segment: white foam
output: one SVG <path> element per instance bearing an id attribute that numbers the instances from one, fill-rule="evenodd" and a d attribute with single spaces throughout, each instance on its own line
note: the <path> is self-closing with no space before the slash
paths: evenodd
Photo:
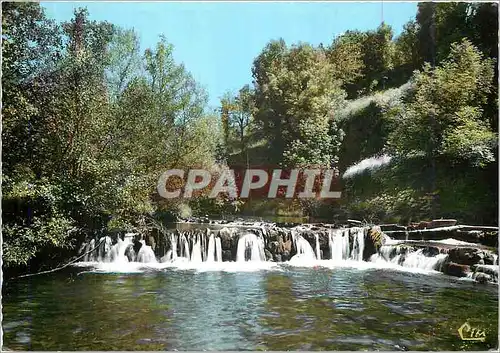
<path id="1" fill-rule="evenodd" d="M 434 241 L 434 242 L 439 243 L 450 245 L 467 245 L 476 246 L 478 245 L 473 243 L 462 241 L 460 241 L 452 238 L 448 238 L 448 239 Z"/>
<path id="2" fill-rule="evenodd" d="M 324 268 L 328 269 L 349 268 L 359 270 L 366 270 L 387 269 L 405 272 L 425 274 L 442 274 L 434 270 L 400 266 L 394 263 L 383 260 L 371 262 L 348 260 L 339 261 L 337 260 L 319 260 L 297 256 L 287 262 L 258 261 L 232 262 L 193 263 L 187 259 L 179 258 L 175 261 L 164 263 L 142 263 L 132 262 L 123 264 L 92 262 L 83 262 L 75 264 L 79 267 L 90 267 L 91 269 L 85 272 L 110 273 L 141 273 L 151 271 L 160 271 L 168 269 L 181 271 L 190 270 L 198 272 L 243 272 L 272 271 L 284 271 L 287 267 L 300 268 Z"/>

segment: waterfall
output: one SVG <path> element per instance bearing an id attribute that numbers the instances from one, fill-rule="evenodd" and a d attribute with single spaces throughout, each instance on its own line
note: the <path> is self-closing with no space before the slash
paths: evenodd
<path id="1" fill-rule="evenodd" d="M 124 262 L 129 262 L 128 258 L 125 254 L 127 249 L 128 249 L 132 246 L 132 242 L 131 237 L 126 234 L 123 241 L 121 238 L 118 238 L 117 243 L 112 246 L 110 253 L 110 258 L 111 262 L 115 263 Z"/>
<path id="2" fill-rule="evenodd" d="M 112 241 L 111 237 L 107 236 L 99 238 L 99 247 L 97 250 L 98 254 L 97 257 L 97 261 L 102 262 L 110 262 L 111 260 L 111 255 Z"/>
<path id="3" fill-rule="evenodd" d="M 216 239 L 216 248 L 217 262 L 222 262 L 222 250 L 221 239 L 222 238 L 218 237 Z"/>
<path id="4" fill-rule="evenodd" d="M 209 262 L 214 262 L 215 260 L 215 239 L 214 234 L 211 234 L 209 239 L 208 246 L 207 256 L 206 261 Z"/>
<path id="5" fill-rule="evenodd" d="M 167 257 L 167 259 L 171 259 L 174 260 L 178 257 L 177 248 L 177 238 L 174 233 L 170 235 L 171 247 L 171 256 Z"/>
<path id="6" fill-rule="evenodd" d="M 198 236 L 197 235 L 195 245 L 194 243 L 191 255 L 191 262 L 202 262 L 201 243 L 201 237 Z"/>
<path id="7" fill-rule="evenodd" d="M 247 233 L 239 237 L 237 248 L 237 255 L 236 262 L 253 261 L 266 261 L 264 249 L 264 242 L 262 238 L 253 233 Z"/>
<path id="8" fill-rule="evenodd" d="M 350 254 L 349 245 L 349 229 L 336 229 L 330 230 L 329 237 L 329 244 L 331 256 L 331 259 L 335 261 L 341 261 L 349 258 L 349 252 Z"/>
<path id="9" fill-rule="evenodd" d="M 155 255 L 151 247 L 145 244 L 145 241 L 141 241 L 142 245 L 137 255 L 137 262 L 148 263 L 155 263 L 157 262 L 155 256 Z"/>
<path id="10" fill-rule="evenodd" d="M 181 253 L 181 257 L 190 258 L 189 244 L 185 236 L 185 234 L 181 234 L 180 239 Z"/>
<path id="11" fill-rule="evenodd" d="M 295 245 L 296 249 L 296 254 L 292 259 L 297 257 L 298 258 L 309 260 L 313 260 L 317 259 L 313 249 L 307 240 L 306 240 L 299 234 L 298 234 L 296 230 L 292 230 L 292 240 Z"/>
<path id="12" fill-rule="evenodd" d="M 160 262 L 167 262 L 173 260 L 172 255 L 173 257 L 173 253 L 172 250 L 168 250 L 165 255 L 166 256 L 163 256 L 160 260 Z"/>
<path id="13" fill-rule="evenodd" d="M 316 241 L 316 258 L 319 260 L 321 260 L 321 255 L 319 239 L 319 234 L 316 233 L 315 235 Z"/>
<path id="14" fill-rule="evenodd" d="M 202 233 L 201 236 L 201 255 L 202 261 L 207 261 L 207 249 L 206 238 L 206 234 Z M 208 228 L 207 231 L 208 232 L 209 232 Z"/>
<path id="15" fill-rule="evenodd" d="M 364 241 L 365 233 L 363 228 L 353 228 L 352 230 L 354 231 L 355 235 L 353 242 L 353 247 L 351 257 L 351 259 L 357 261 L 363 261 Z"/>
<path id="16" fill-rule="evenodd" d="M 414 249 L 414 248 L 402 245 L 385 245 L 380 248 L 379 253 L 372 255 L 370 261 L 375 262 L 385 262 L 408 268 L 416 268 L 426 270 L 438 270 L 440 266 L 446 258 L 448 254 L 441 253 L 434 256 L 426 256 L 423 249 Z"/>
<path id="17" fill-rule="evenodd" d="M 326 227 L 322 224 L 314 225 L 307 224 L 291 228 L 270 224 L 266 227 L 254 223 L 248 224 L 243 223 L 238 227 L 224 227 L 218 231 L 197 229 L 175 230 L 161 237 L 157 249 L 165 252 L 159 255 L 142 240 L 138 244 L 138 234 L 128 233 L 121 237 L 99 236 L 82 244 L 80 253 L 92 251 L 84 256 L 84 262 L 115 263 L 120 264 L 130 262 L 142 263 L 173 262 L 175 268 L 178 262 L 191 262 L 196 268 L 206 263 L 222 262 L 223 254 L 229 258 L 236 253 L 236 261 L 242 263 L 249 261 L 264 262 L 271 256 L 268 252 L 278 260 L 287 261 L 291 250 L 294 255 L 290 261 L 294 260 L 298 266 L 358 266 L 355 262 L 363 266 L 378 266 L 363 263 L 363 255 L 370 255 L 368 262 L 379 263 L 386 267 L 398 266 L 408 268 L 416 268 L 426 270 L 439 270 L 447 255 L 443 246 L 432 244 L 427 245 L 423 241 L 403 240 L 405 236 L 401 235 L 402 240 L 394 240 L 382 233 L 381 238 L 382 246 L 373 247 L 367 233 L 369 228 L 360 226 L 338 229 Z M 470 244 L 451 239 L 433 241 L 462 247 Z M 328 250 L 322 248 L 325 234 L 328 238 Z M 498 256 L 494 255 L 490 262 L 498 265 Z M 210 269 L 219 268 L 219 265 L 211 265 Z M 259 267 L 266 264 L 248 264 Z M 321 251 L 325 251 L 322 257 Z"/>

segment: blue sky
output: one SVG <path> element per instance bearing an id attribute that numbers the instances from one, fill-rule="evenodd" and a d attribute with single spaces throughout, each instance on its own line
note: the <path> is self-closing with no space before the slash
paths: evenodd
<path id="1" fill-rule="evenodd" d="M 154 46 L 161 34 L 165 35 L 168 41 L 174 45 L 174 57 L 179 63 L 183 62 L 194 77 L 208 92 L 210 106 L 216 107 L 221 96 L 227 91 L 235 92 L 245 84 L 252 82 L 251 71 L 252 62 L 269 40 L 283 37 L 288 45 L 302 41 L 316 45 L 320 43 L 329 44 L 335 36 L 349 29 L 367 30 L 376 28 L 382 20 L 393 27 L 395 34 L 399 34 L 404 24 L 415 16 L 418 3 L 375 2 L 371 3 L 301 2 L 197 2 L 41 2 L 48 16 L 58 21 L 65 21 L 71 19 L 75 7 L 87 7 L 92 20 L 105 20 L 125 28 L 134 28 L 140 37 L 142 50 Z"/>

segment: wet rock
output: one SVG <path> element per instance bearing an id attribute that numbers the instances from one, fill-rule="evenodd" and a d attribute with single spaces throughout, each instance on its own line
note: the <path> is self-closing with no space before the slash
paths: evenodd
<path id="1" fill-rule="evenodd" d="M 457 220 L 451 219 L 440 219 L 438 220 L 433 220 L 429 223 L 428 227 L 429 229 L 441 227 L 448 227 L 455 226 L 457 222 Z"/>
<path id="2" fill-rule="evenodd" d="M 477 234 L 477 241 L 484 245 L 498 248 L 498 232 L 493 231 L 491 232 L 479 232 L 479 234 Z"/>
<path id="3" fill-rule="evenodd" d="M 232 254 L 233 253 L 229 250 L 223 250 L 222 253 L 222 260 L 225 261 L 233 261 Z"/>
<path id="4" fill-rule="evenodd" d="M 282 222 L 280 223 L 276 223 L 276 226 L 282 228 L 291 228 L 301 225 L 298 223 L 286 222 Z"/>
<path id="5" fill-rule="evenodd" d="M 383 244 L 383 234 L 379 226 L 372 226 L 365 235 L 365 245 L 363 253 L 363 261 L 369 261 L 372 255 L 376 254 L 380 248 Z"/>
<path id="6" fill-rule="evenodd" d="M 471 265 L 478 264 L 480 260 L 484 259 L 484 253 L 482 250 L 475 248 L 464 248 L 460 247 L 458 248 L 454 248 L 449 250 L 448 255 L 449 253 L 449 261 L 452 262 L 465 265 Z"/>
<path id="7" fill-rule="evenodd" d="M 466 277 L 470 271 L 470 267 L 467 265 L 454 263 L 452 262 L 448 262 L 444 263 L 442 268 L 442 272 L 448 275 L 459 277 Z"/>
<path id="8" fill-rule="evenodd" d="M 269 261 L 273 259 L 273 255 L 272 254 L 269 250 L 265 249 L 266 262 L 267 261 Z"/>
<path id="9" fill-rule="evenodd" d="M 283 243 L 283 250 L 282 252 L 283 254 L 288 253 L 288 254 L 291 253 L 292 249 L 292 240 L 290 239 Z"/>
<path id="10" fill-rule="evenodd" d="M 414 223 L 410 224 L 410 229 L 420 230 L 427 229 L 430 227 L 431 222 L 423 221 L 422 221 L 418 223 Z"/>
<path id="11" fill-rule="evenodd" d="M 234 230 L 229 228 L 224 228 L 219 231 L 218 235 L 221 239 L 221 246 L 223 250 L 231 250 L 235 245 L 234 243 L 236 238 Z M 236 245 L 237 247 L 237 239 L 236 241 Z"/>
<path id="12" fill-rule="evenodd" d="M 319 232 L 319 237 L 320 249 L 329 249 L 329 233 L 327 232 L 321 232 L 320 234 Z"/>
<path id="13" fill-rule="evenodd" d="M 279 234 L 277 230 L 271 229 L 268 232 L 268 241 L 271 242 L 277 241 L 278 236 Z"/>
<path id="14" fill-rule="evenodd" d="M 125 251 L 125 255 L 127 258 L 129 262 L 134 262 L 136 258 L 136 251 L 135 253 L 133 244 L 129 244 Z"/>
<path id="15" fill-rule="evenodd" d="M 281 258 L 283 262 L 290 260 L 291 256 L 290 252 L 288 251 L 284 251 L 282 255 L 281 253 Z"/>
<path id="16" fill-rule="evenodd" d="M 479 265 L 475 265 L 471 266 L 471 270 L 475 273 L 483 273 L 489 275 L 491 278 L 495 280 L 495 283 L 498 279 L 498 277 L 499 267 L 495 265 L 483 265 L 477 264 Z"/>
<path id="17" fill-rule="evenodd" d="M 279 242 L 277 241 L 271 241 L 270 243 L 269 241 L 268 247 L 269 251 L 273 254 L 277 254 L 278 252 L 279 246 Z"/>
<path id="18" fill-rule="evenodd" d="M 276 262 L 282 262 L 282 256 L 278 254 L 274 254 L 273 256 L 273 260 Z"/>
<path id="19" fill-rule="evenodd" d="M 422 254 L 425 256 L 429 257 L 433 257 L 438 255 L 439 253 L 440 255 L 440 249 L 436 247 L 430 246 L 423 248 Z"/>
<path id="20" fill-rule="evenodd" d="M 489 252 L 485 252 L 484 254 L 484 258 L 483 258 L 485 266 L 486 265 L 495 265 L 495 257 L 493 253 Z"/>
<path id="21" fill-rule="evenodd" d="M 473 276 L 474 280 L 479 283 L 484 284 L 489 283 L 487 282 L 492 282 L 492 279 L 490 275 L 483 273 L 477 273 L 477 274 Z"/>
<path id="22" fill-rule="evenodd" d="M 395 224 L 384 224 L 379 226 L 380 227 L 382 232 L 391 231 L 401 231 L 405 232 L 407 227 Z"/>
<path id="23" fill-rule="evenodd" d="M 150 246 L 153 251 L 155 251 L 156 247 L 156 243 L 155 239 L 153 235 L 147 235 L 145 241 L 146 239 L 146 245 Z"/>
<path id="24" fill-rule="evenodd" d="M 143 244 L 136 238 L 135 240 L 134 238 L 133 245 L 133 249 L 136 254 L 138 254 Z"/>

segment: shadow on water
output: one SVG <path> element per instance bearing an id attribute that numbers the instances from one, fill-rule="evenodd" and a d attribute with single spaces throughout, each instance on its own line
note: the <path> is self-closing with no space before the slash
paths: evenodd
<path id="1" fill-rule="evenodd" d="M 80 275 L 56 274 L 15 281 L 4 287 L 4 345 L 13 350 L 312 350 L 484 350 L 497 347 L 498 315 L 498 289 L 493 286 L 483 286 L 439 275 L 425 275 L 385 270 L 327 269 L 301 269 L 288 267 L 281 271 L 230 272 L 163 271 L 135 274 L 103 274 L 87 273 Z M 486 342 L 464 342 L 459 338 L 457 329 L 466 321 L 486 331 Z"/>

